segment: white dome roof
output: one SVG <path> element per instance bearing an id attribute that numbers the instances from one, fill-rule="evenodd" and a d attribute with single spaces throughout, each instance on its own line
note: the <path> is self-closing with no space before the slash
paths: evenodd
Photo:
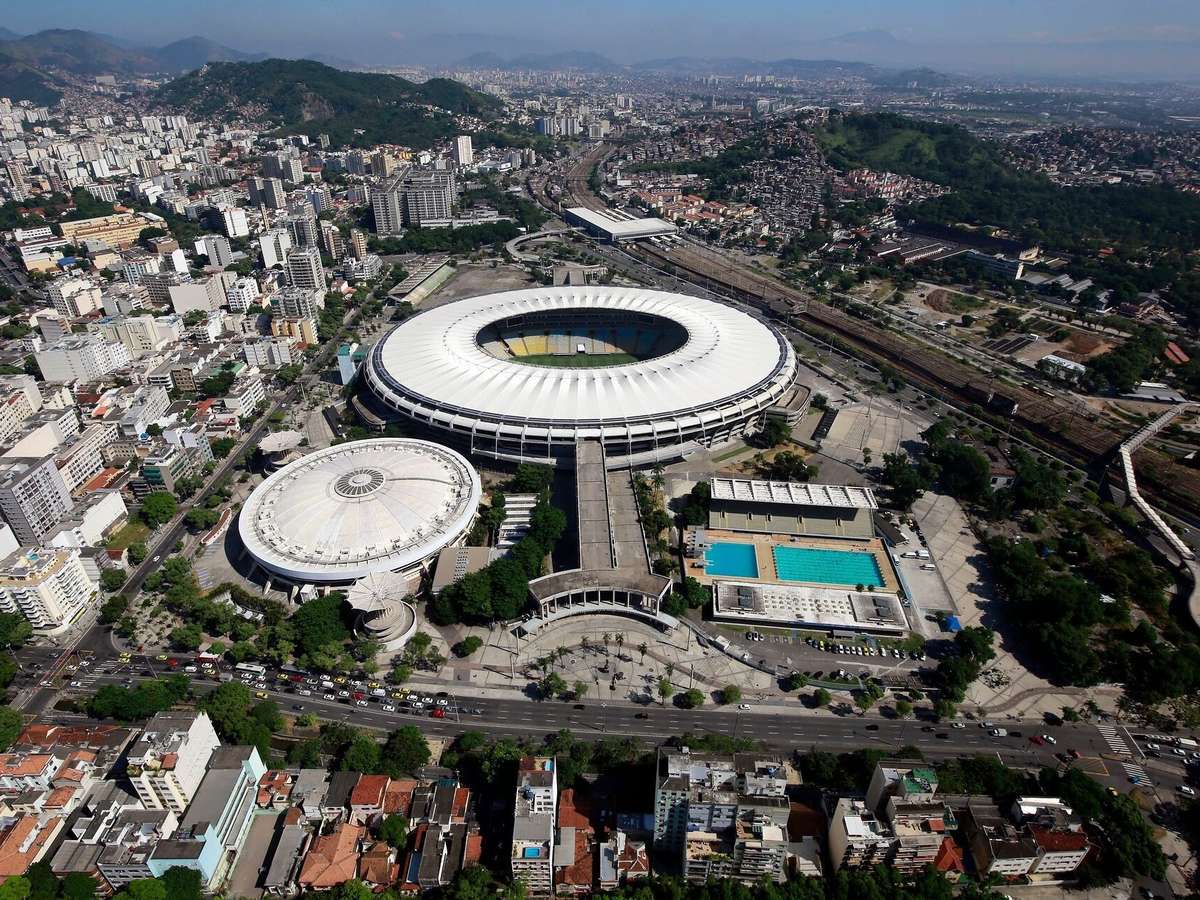
<path id="1" fill-rule="evenodd" d="M 475 469 L 457 452 L 425 441 L 405 439 L 376 439 L 345 443 L 316 452 L 282 468 L 257 487 L 241 511 L 238 531 L 246 547 L 261 565 L 283 577 L 306 584 L 350 581 L 374 573 L 406 570 L 420 564 L 456 540 L 470 527 L 480 501 L 481 485 Z"/>
<path id="2" fill-rule="evenodd" d="M 616 422 L 663 417 L 690 410 L 708 408 L 753 392 L 778 379 L 792 361 L 790 351 L 775 330 L 753 316 L 731 306 L 687 295 L 633 288 L 597 286 L 528 289 L 465 299 L 424 311 L 398 326 L 378 345 L 369 362 L 377 374 L 404 394 L 425 398 L 432 407 L 449 412 L 513 422 Z M 665 355 L 639 362 L 595 368 L 562 368 L 516 362 L 493 355 L 480 346 L 478 335 L 487 325 L 516 316 L 545 312 L 611 310 L 615 323 L 628 314 L 654 315 L 675 322 L 688 332 L 683 345 Z"/>

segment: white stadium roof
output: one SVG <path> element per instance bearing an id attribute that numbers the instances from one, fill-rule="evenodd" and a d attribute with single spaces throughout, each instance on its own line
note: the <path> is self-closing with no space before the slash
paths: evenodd
<path id="1" fill-rule="evenodd" d="M 721 500 L 732 500 L 761 503 L 786 504 L 851 509 L 875 509 L 878 505 L 872 491 L 868 488 L 855 486 L 785 482 L 717 477 L 710 480 L 711 498 Z"/>
<path id="2" fill-rule="evenodd" d="M 751 315 L 724 304 L 685 295 L 635 288 L 565 287 L 528 289 L 465 299 L 421 312 L 392 331 L 378 346 L 372 360 L 378 374 L 403 392 L 426 399 L 429 406 L 448 413 L 518 423 L 525 421 L 569 426 L 581 423 L 607 424 L 664 417 L 721 404 L 730 398 L 744 395 L 786 374 L 789 384 L 793 362 L 788 348 L 775 331 Z M 491 323 L 532 312 L 611 310 L 618 320 L 623 313 L 661 316 L 685 328 L 688 340 L 678 349 L 646 361 L 596 368 L 565 368 L 527 364 L 494 356 L 481 347 L 476 335 Z"/>
<path id="3" fill-rule="evenodd" d="M 595 230 L 601 231 L 614 240 L 627 240 L 639 238 L 675 234 L 678 230 L 675 225 L 663 219 L 654 217 L 644 218 L 622 218 L 611 213 L 603 212 L 582 207 L 566 208 L 568 221 L 574 218 Z"/>
<path id="4" fill-rule="evenodd" d="M 402 571 L 419 565 L 461 536 L 473 521 L 481 495 L 479 476 L 471 465 L 457 452 L 425 441 L 406 439 L 376 439 L 345 443 L 315 452 L 281 469 L 257 487 L 241 511 L 238 531 L 247 549 L 261 565 L 282 577 L 301 583 L 347 582 L 375 573 Z"/>

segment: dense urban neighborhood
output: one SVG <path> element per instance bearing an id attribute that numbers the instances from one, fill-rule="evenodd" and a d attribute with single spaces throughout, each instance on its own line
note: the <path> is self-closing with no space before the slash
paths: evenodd
<path id="1" fill-rule="evenodd" d="M 1044 79 L 848 61 L 685 56 L 618 63 L 596 52 L 464 52 L 392 66 L 244 52 L 198 37 L 159 46 L 60 27 L 24 34 L 0 28 L 0 693 L 0 900 L 198 900 L 202 897 L 358 900 L 433 892 L 446 900 L 603 895 L 639 900 L 804 900 L 1196 896 L 1200 816 L 1200 106 L 1195 79 Z"/>

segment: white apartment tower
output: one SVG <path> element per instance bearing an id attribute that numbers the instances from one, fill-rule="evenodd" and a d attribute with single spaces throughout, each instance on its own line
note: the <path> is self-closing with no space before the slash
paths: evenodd
<path id="1" fill-rule="evenodd" d="M 51 634 L 63 631 L 77 618 L 96 594 L 98 588 L 82 562 L 77 548 L 53 549 L 22 547 L 0 561 L 0 611 L 22 615 L 40 633 Z"/>
<path id="2" fill-rule="evenodd" d="M 553 856 L 557 798 L 556 761 L 553 757 L 523 757 L 518 766 L 510 861 L 513 879 L 522 883 L 527 893 L 534 896 L 547 896 L 553 893 Z"/>
<path id="3" fill-rule="evenodd" d="M 306 247 L 302 249 L 293 250 L 287 257 L 286 269 L 288 280 L 291 286 L 305 290 L 319 290 L 324 293 L 326 286 L 324 270 L 319 249 L 315 247 Z"/>
<path id="4" fill-rule="evenodd" d="M 468 167 L 473 165 L 473 152 L 472 139 L 470 135 L 461 135 L 456 137 L 452 153 L 455 164 L 460 167 Z"/>
<path id="5" fill-rule="evenodd" d="M 168 809 L 181 815 L 192 799 L 204 776 L 209 759 L 221 744 L 207 714 L 200 712 L 190 714 L 160 713 L 151 719 L 128 755 L 127 773 L 142 803 L 149 809 Z"/>

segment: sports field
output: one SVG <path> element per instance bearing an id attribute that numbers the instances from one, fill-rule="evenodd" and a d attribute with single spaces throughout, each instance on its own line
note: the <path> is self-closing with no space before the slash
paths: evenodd
<path id="1" fill-rule="evenodd" d="M 563 368 L 588 368 L 621 365 L 637 362 L 637 357 L 627 353 L 589 354 L 581 353 L 573 354 L 537 354 L 511 357 L 513 361 L 524 364 Z"/>

